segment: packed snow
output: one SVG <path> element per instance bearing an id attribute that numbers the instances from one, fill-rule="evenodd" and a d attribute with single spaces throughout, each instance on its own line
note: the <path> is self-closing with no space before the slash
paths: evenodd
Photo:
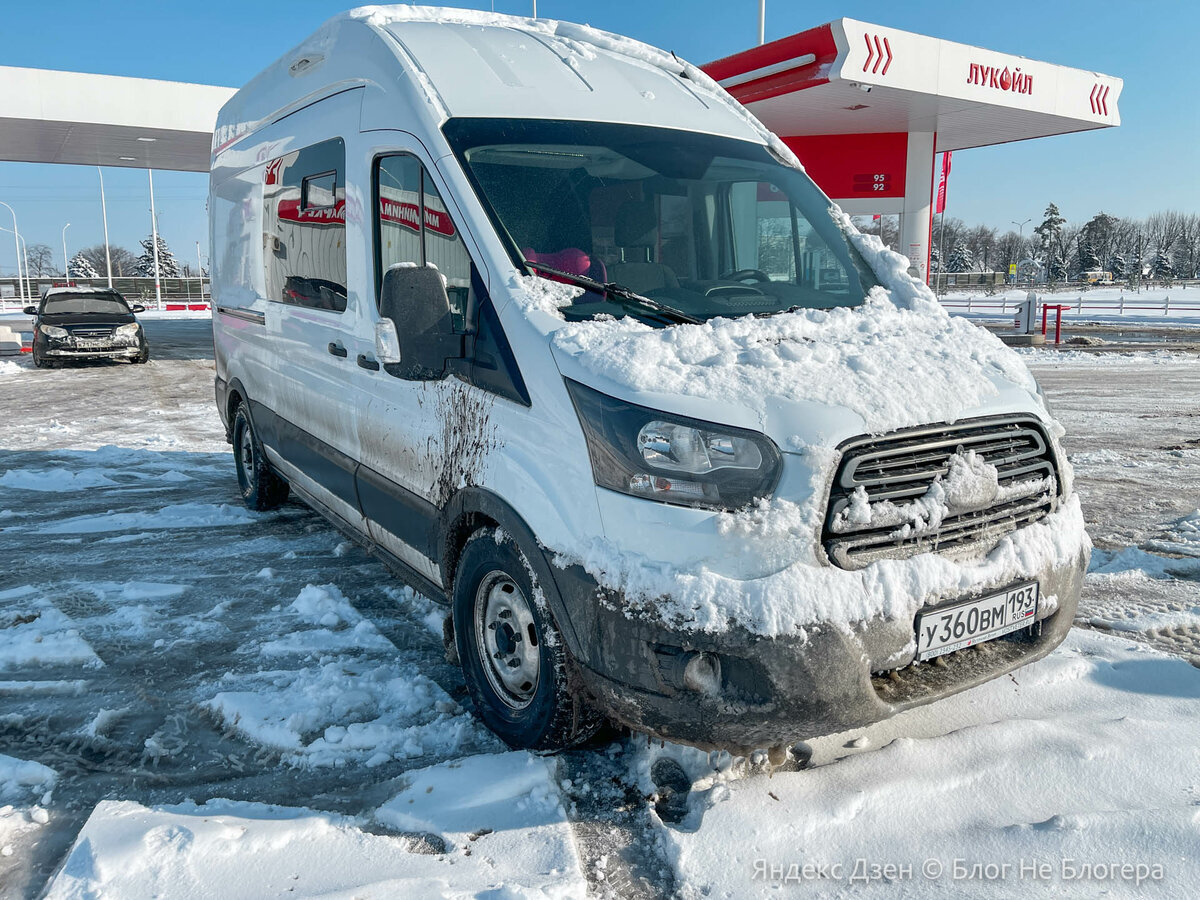
<path id="1" fill-rule="evenodd" d="M 53 770 L 37 762 L 19 759 L 0 753 L 0 889 L 4 886 L 3 861 L 16 855 L 16 845 L 35 839 L 41 828 L 49 822 L 49 815 L 45 807 L 50 803 L 57 776 Z"/>
<path id="2" fill-rule="evenodd" d="M 1076 631 L 1057 653 L 1008 677 L 858 732 L 815 741 L 815 769 L 789 777 L 726 780 L 693 753 L 674 751 L 697 778 L 683 824 L 664 831 L 688 898 L 728 898 L 771 895 L 778 891 L 817 897 L 959 897 L 1022 896 L 1051 886 L 1056 897 L 1183 897 L 1200 879 L 1200 861 L 1194 852 L 1200 832 L 1200 671 L 1175 658 L 1124 641 Z M 864 875 L 888 865 L 891 876 L 851 880 L 861 859 Z M 979 863 L 991 877 L 954 877 L 956 864 L 966 874 Z"/>
<path id="3" fill-rule="evenodd" d="M 53 789 L 57 775 L 49 768 L 36 762 L 17 759 L 0 753 L 0 801 L 7 802 L 26 798 L 31 795 L 40 796 Z"/>
<path id="4" fill-rule="evenodd" d="M 100 668 L 103 663 L 79 632 L 73 621 L 30 586 L 24 586 L 0 592 L 0 625 L 4 638 L 0 643 L 0 672 L 35 666 L 78 666 L 88 668 Z"/>
<path id="5" fill-rule="evenodd" d="M 258 898 L 275 896 L 442 900 L 453 897 L 525 898 L 541 900 L 583 900 L 588 890 L 554 778 L 554 762 L 520 752 L 467 759 L 410 773 L 407 786 L 378 810 L 354 818 L 306 809 L 221 800 L 148 807 L 132 801 L 103 801 L 95 809 L 46 895 L 47 900 L 73 900 L 86 897 Z"/>

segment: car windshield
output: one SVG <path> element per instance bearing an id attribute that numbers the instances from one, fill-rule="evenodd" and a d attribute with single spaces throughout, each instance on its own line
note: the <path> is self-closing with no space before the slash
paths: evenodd
<path id="1" fill-rule="evenodd" d="M 131 311 L 125 301 L 118 294 L 81 293 L 79 294 L 55 294 L 46 298 L 42 308 L 42 315 L 71 314 L 86 314 L 90 313 L 101 314 L 128 315 Z"/>
<path id="2" fill-rule="evenodd" d="M 763 145 L 729 138 L 647 126 L 563 121 L 459 118 L 447 121 L 444 131 L 516 262 L 531 273 L 591 288 L 563 312 L 571 319 L 603 314 L 634 315 L 656 325 L 750 314 L 765 315 L 794 309 L 857 306 L 876 281 L 830 215 L 830 203 L 803 172 L 782 163 Z"/>

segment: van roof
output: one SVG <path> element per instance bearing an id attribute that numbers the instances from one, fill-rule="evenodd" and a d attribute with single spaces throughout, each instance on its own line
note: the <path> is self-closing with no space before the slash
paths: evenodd
<path id="1" fill-rule="evenodd" d="M 241 89 L 222 109 L 214 138 L 214 154 L 240 140 L 246 134 L 324 96 L 353 87 L 368 87 L 386 103 L 364 101 L 362 128 L 401 127 L 422 134 L 407 113 L 426 128 L 439 128 L 449 117 L 505 117 L 628 122 L 720 134 L 770 144 L 783 155 L 792 158 L 782 143 L 699 69 L 669 53 L 631 39 L 577 24 L 464 10 L 400 5 L 363 7 L 336 16 Z M 416 103 L 397 105 L 397 99 L 416 94 Z"/>

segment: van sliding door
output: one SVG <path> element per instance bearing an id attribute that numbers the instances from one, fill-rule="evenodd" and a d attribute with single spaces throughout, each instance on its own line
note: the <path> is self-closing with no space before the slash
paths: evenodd
<path id="1" fill-rule="evenodd" d="M 277 408 L 260 416 L 265 438 L 282 459 L 289 478 L 351 524 L 361 526 L 354 476 L 359 451 L 355 404 L 344 402 L 350 383 L 355 324 L 353 311 L 348 312 L 346 230 L 346 150 L 341 138 L 316 143 L 273 160 L 266 166 L 264 190 L 264 258 L 266 294 L 272 305 L 267 319 L 275 332 L 278 386 L 273 394 Z"/>

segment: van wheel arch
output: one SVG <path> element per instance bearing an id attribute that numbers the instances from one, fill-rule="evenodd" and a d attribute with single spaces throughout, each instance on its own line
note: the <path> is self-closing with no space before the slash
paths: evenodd
<path id="1" fill-rule="evenodd" d="M 576 627 L 580 619 L 579 611 L 569 609 L 560 592 L 545 549 L 522 517 L 504 500 L 490 491 L 477 487 L 467 487 L 457 492 L 443 509 L 440 565 L 446 597 L 453 596 L 455 574 L 462 551 L 472 535 L 482 528 L 499 528 L 511 534 L 520 547 L 527 548 L 525 555 L 533 569 L 560 631 L 575 659 L 588 659 L 591 655 L 582 644 Z M 453 641 L 453 633 L 449 629 L 445 639 Z"/>
<path id="2" fill-rule="evenodd" d="M 235 379 L 228 383 L 225 399 L 224 410 L 230 442 L 232 442 L 232 430 L 234 418 L 239 404 L 247 403 L 247 413 L 252 416 L 252 412 L 249 407 L 249 400 L 248 395 L 239 380 Z"/>

